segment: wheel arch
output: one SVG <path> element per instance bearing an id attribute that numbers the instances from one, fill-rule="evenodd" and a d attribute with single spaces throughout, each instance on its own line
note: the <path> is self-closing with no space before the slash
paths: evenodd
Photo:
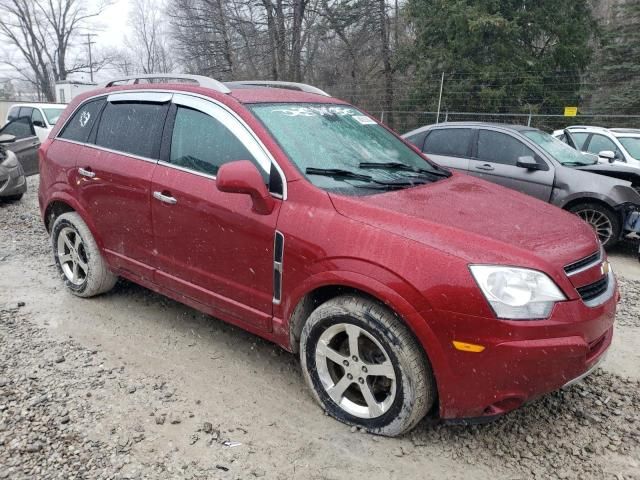
<path id="1" fill-rule="evenodd" d="M 425 356 L 431 365 L 439 398 L 440 388 L 440 383 L 439 379 L 447 367 L 444 352 L 441 347 L 427 320 L 426 312 L 420 312 L 398 292 L 372 278 L 352 272 L 326 272 L 331 274 L 322 276 L 326 279 L 321 282 L 315 282 L 313 286 L 302 291 L 293 303 L 288 316 L 288 336 L 289 350 L 295 353 L 299 353 L 299 345 L 301 333 L 305 323 L 311 313 L 323 303 L 333 298 L 347 294 L 357 295 L 371 300 L 393 312 L 415 337 Z M 336 274 L 341 275 L 337 279 Z"/>
<path id="2" fill-rule="evenodd" d="M 61 191 L 59 194 L 50 198 L 44 210 L 43 219 L 47 231 L 49 234 L 56 218 L 65 213 L 74 212 L 78 214 L 86 224 L 100 249 L 103 248 L 102 240 L 96 233 L 95 226 L 90 217 L 87 213 L 73 197 Z"/>

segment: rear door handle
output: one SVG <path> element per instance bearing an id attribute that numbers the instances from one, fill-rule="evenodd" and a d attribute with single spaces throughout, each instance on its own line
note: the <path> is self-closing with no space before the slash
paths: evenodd
<path id="1" fill-rule="evenodd" d="M 177 203 L 177 199 L 172 196 L 159 191 L 155 191 L 154 193 L 153 191 L 153 197 L 158 200 L 162 202 L 167 204 L 174 205 Z"/>
<path id="2" fill-rule="evenodd" d="M 475 167 L 476 169 L 481 170 L 490 171 L 494 170 L 494 167 L 492 165 L 488 164 L 482 164 L 484 165 L 479 165 Z"/>
<path id="3" fill-rule="evenodd" d="M 86 168 L 79 168 L 78 171 L 79 174 L 86 177 L 90 178 L 94 178 L 96 174 L 89 168 L 85 169 Z"/>

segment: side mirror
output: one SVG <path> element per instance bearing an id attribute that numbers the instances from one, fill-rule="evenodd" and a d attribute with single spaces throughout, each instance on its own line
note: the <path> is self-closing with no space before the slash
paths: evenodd
<path id="1" fill-rule="evenodd" d="M 599 152 L 598 156 L 603 159 L 607 160 L 609 163 L 613 163 L 615 160 L 615 154 L 613 151 L 605 150 Z"/>
<path id="2" fill-rule="evenodd" d="M 540 168 L 539 164 L 536 161 L 533 156 L 521 156 L 520 158 L 519 156 L 517 161 L 516 166 L 527 169 L 528 170 L 539 170 Z"/>
<path id="3" fill-rule="evenodd" d="M 253 201 L 253 206 L 252 210 L 256 213 L 264 215 L 270 214 L 273 210 L 275 203 L 266 187 L 262 176 L 254 164 L 247 160 L 239 160 L 222 165 L 217 172 L 216 183 L 217 188 L 222 192 L 245 194 L 250 195 Z"/>
<path id="4" fill-rule="evenodd" d="M 35 120 L 31 123 L 33 123 L 33 126 L 41 128 L 46 128 L 45 124 L 41 121 L 39 120 Z"/>
<path id="5" fill-rule="evenodd" d="M 15 141 L 16 140 L 16 136 L 11 134 L 4 134 L 0 135 L 0 143 L 11 143 Z"/>

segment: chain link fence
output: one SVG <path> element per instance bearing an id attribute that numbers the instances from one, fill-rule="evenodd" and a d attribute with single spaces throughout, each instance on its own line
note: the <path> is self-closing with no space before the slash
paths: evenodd
<path id="1" fill-rule="evenodd" d="M 371 113 L 384 123 L 392 126 L 397 132 L 404 133 L 419 127 L 436 123 L 462 121 L 472 121 L 526 125 L 550 132 L 572 125 L 581 125 L 598 126 L 612 128 L 640 128 L 640 115 L 581 114 L 575 117 L 560 115 L 513 113 L 456 112 L 416 111 L 379 111 Z"/>

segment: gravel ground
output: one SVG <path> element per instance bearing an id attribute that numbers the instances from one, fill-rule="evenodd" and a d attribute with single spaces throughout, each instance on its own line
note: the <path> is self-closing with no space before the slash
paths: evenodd
<path id="1" fill-rule="evenodd" d="M 544 397 L 491 424 L 478 426 L 442 426 L 423 422 L 405 438 L 387 439 L 356 432 L 322 415 L 305 392 L 296 358 L 261 340 L 130 283 L 122 282 L 113 293 L 94 300 L 80 300 L 66 293 L 59 283 L 38 214 L 35 193 L 37 178 L 29 178 L 30 193 L 21 202 L 0 207 L 0 479 L 63 478 L 327 478 L 499 478 L 640 479 L 640 381 L 610 370 L 599 370 L 580 384 Z M 618 339 L 637 338 L 638 330 L 640 282 L 620 279 L 623 299 L 618 320 Z"/>

